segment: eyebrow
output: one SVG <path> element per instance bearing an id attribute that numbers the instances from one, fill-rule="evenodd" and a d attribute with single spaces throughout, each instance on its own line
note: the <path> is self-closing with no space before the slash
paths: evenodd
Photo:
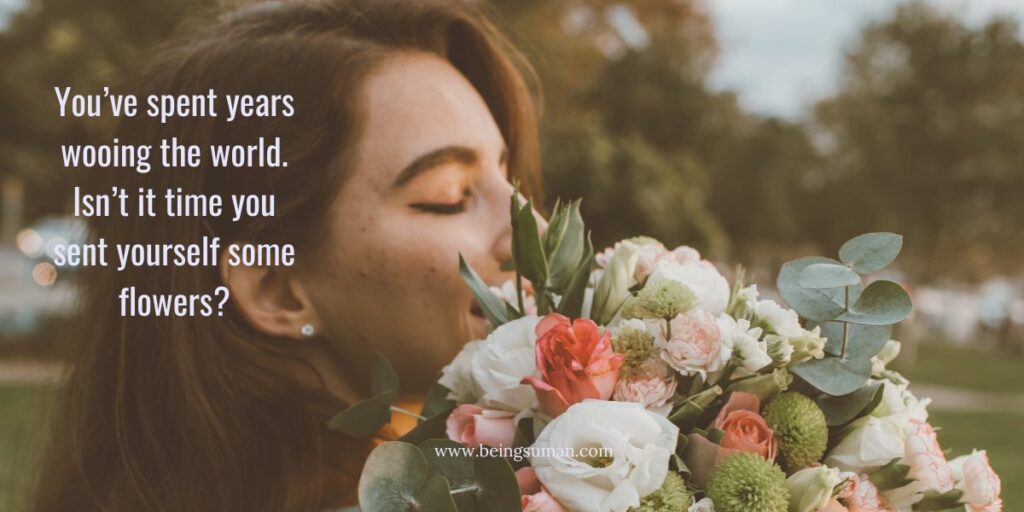
<path id="1" fill-rule="evenodd" d="M 440 165 L 451 163 L 458 163 L 468 165 L 475 163 L 478 157 L 477 152 L 469 147 L 461 146 L 445 146 L 418 156 L 400 172 L 392 186 L 394 188 L 400 187 L 417 176 Z"/>

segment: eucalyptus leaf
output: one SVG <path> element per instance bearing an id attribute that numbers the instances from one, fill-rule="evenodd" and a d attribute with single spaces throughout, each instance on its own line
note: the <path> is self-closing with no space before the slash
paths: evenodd
<path id="1" fill-rule="evenodd" d="M 442 477 L 430 477 L 427 462 L 419 449 L 411 444 L 394 441 L 383 443 L 372 451 L 365 464 L 358 486 L 358 496 L 361 509 L 365 512 L 387 512 L 421 510 L 444 512 L 453 512 L 457 510 L 451 496 L 447 481 Z"/>
<path id="2" fill-rule="evenodd" d="M 498 327 L 509 321 L 508 313 L 506 303 L 496 296 L 468 264 L 460 253 L 459 256 L 459 272 L 470 289 L 481 309 L 494 328 Z"/>
<path id="3" fill-rule="evenodd" d="M 893 261 L 900 252 L 903 242 L 903 237 L 897 234 L 885 232 L 863 234 L 852 239 L 843 244 L 839 251 L 840 260 L 860 274 L 866 274 L 880 270 Z"/>
<path id="4" fill-rule="evenodd" d="M 811 289 L 801 286 L 799 282 L 799 276 L 804 269 L 812 265 L 824 263 L 831 264 L 839 264 L 834 260 L 822 257 L 804 257 L 784 264 L 777 279 L 777 287 L 784 300 L 802 317 L 817 322 L 833 320 L 845 311 L 845 293 L 843 289 Z M 859 286 L 850 287 L 853 294 L 858 290 Z"/>
<path id="5" fill-rule="evenodd" d="M 868 360 L 882 349 L 891 337 L 892 330 L 891 326 L 882 326 L 849 324 L 846 358 Z M 844 322 L 833 321 L 820 324 L 821 336 L 828 339 L 824 349 L 826 353 L 837 356 L 841 354 L 844 329 Z"/>
<path id="6" fill-rule="evenodd" d="M 849 310 L 838 317 L 839 320 L 858 324 L 871 325 L 889 325 L 897 323 L 907 318 L 912 310 L 912 304 L 909 296 L 903 288 L 896 282 L 882 280 L 870 283 L 863 291 L 859 297 Z"/>
<path id="7" fill-rule="evenodd" d="M 817 289 L 839 288 L 841 287 L 857 285 L 861 283 L 860 276 L 848 267 L 831 263 L 816 263 L 807 266 L 800 273 L 798 279 L 798 284 L 804 288 Z"/>
<path id="8" fill-rule="evenodd" d="M 448 398 L 450 390 L 439 382 L 436 381 L 428 390 L 420 414 L 425 417 L 429 417 L 444 411 L 449 411 L 457 404 Z"/>
<path id="9" fill-rule="evenodd" d="M 453 455 L 466 448 L 461 444 L 448 439 L 428 439 L 417 444 L 427 462 L 428 470 L 431 475 L 443 476 L 448 480 L 450 487 L 455 492 L 453 498 L 459 511 L 464 512 L 485 511 L 478 505 L 477 492 L 478 487 L 474 471 L 473 457 Z"/>
<path id="10" fill-rule="evenodd" d="M 450 413 L 450 410 L 436 413 L 419 422 L 416 427 L 404 434 L 399 440 L 410 443 L 418 444 L 430 439 L 443 438 L 447 437 L 446 430 L 446 421 Z"/>
<path id="11" fill-rule="evenodd" d="M 389 391 L 354 404 L 327 421 L 328 428 L 342 433 L 350 437 L 361 439 L 371 436 L 391 420 L 391 407 L 398 398 L 397 392 Z"/>
<path id="12" fill-rule="evenodd" d="M 505 459 L 497 457 L 475 457 L 474 462 L 474 473 L 478 487 L 477 498 L 482 510 L 489 512 L 521 512 L 521 502 L 518 484 L 513 469 Z"/>
<path id="13" fill-rule="evenodd" d="M 397 374 L 388 359 L 381 354 L 374 352 L 371 362 L 371 386 L 372 394 L 376 396 L 386 392 L 393 392 L 397 394 L 399 391 L 399 382 Z"/>
<path id="14" fill-rule="evenodd" d="M 823 395 L 814 399 L 824 413 L 829 427 L 836 427 L 847 424 L 855 419 L 871 412 L 878 404 L 882 397 L 882 388 L 881 383 L 876 382 L 862 387 L 851 393 L 840 396 Z"/>
<path id="15" fill-rule="evenodd" d="M 793 367 L 791 371 L 820 391 L 835 396 L 847 395 L 859 389 L 866 384 L 871 372 L 870 358 L 879 352 L 885 345 L 891 334 L 891 326 L 849 325 L 846 356 L 840 358 L 844 328 L 844 323 L 834 321 L 820 324 L 822 336 L 827 338 L 825 349 L 826 357 L 822 359 L 811 359 Z"/>
<path id="16" fill-rule="evenodd" d="M 870 361 L 861 359 L 846 359 L 838 357 L 826 357 L 822 359 L 812 359 L 799 364 L 792 368 L 793 372 L 821 391 L 830 395 L 839 396 L 854 392 L 866 384 L 869 378 L 871 370 Z"/>

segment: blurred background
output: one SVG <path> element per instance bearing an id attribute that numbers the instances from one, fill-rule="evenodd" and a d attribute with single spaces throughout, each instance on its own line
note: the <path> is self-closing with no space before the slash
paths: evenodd
<path id="1" fill-rule="evenodd" d="M 781 263 L 808 254 L 833 255 L 844 240 L 867 231 L 893 231 L 905 235 L 904 250 L 889 277 L 904 283 L 914 298 L 916 314 L 898 329 L 905 348 L 896 366 L 913 380 L 917 394 L 934 397 L 933 414 L 942 445 L 957 455 L 985 447 L 1003 480 L 1007 511 L 1024 507 L 1024 491 L 1012 484 L 1024 477 L 1024 358 L 1024 27 L 1024 0 L 491 0 L 501 22 L 536 66 L 544 89 L 542 133 L 547 197 L 584 197 L 583 211 L 598 246 L 641 231 L 673 245 L 688 244 L 726 265 L 741 263 L 768 294 Z M 53 266 L 52 246 L 84 237 L 82 226 L 68 214 L 70 172 L 60 168 L 58 143 L 69 138 L 103 141 L 108 127 L 58 118 L 52 91 L 55 84 L 90 90 L 121 83 L 186 15 L 211 6 L 194 0 L 0 0 L 0 510 L 20 510 L 48 401 L 76 335 L 68 327 L 76 293 L 74 272 Z"/>

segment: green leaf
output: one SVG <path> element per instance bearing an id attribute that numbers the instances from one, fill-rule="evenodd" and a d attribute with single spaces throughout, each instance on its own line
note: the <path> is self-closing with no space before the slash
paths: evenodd
<path id="1" fill-rule="evenodd" d="M 496 296 L 468 264 L 460 253 L 459 256 L 459 265 L 460 273 L 472 292 L 483 312 L 487 317 L 494 328 L 496 328 L 508 321 L 506 303 Z"/>
<path id="2" fill-rule="evenodd" d="M 600 325 L 606 325 L 616 314 L 629 294 L 629 289 L 634 280 L 633 274 L 638 256 L 638 247 L 628 242 L 623 242 L 606 267 L 595 289 L 591 313 L 591 318 Z"/>
<path id="3" fill-rule="evenodd" d="M 449 411 L 456 405 L 454 401 L 448 399 L 448 395 L 451 391 L 439 382 L 435 382 L 428 390 L 420 414 L 425 417 L 430 417 L 441 412 Z"/>
<path id="4" fill-rule="evenodd" d="M 897 323 L 907 318 L 912 310 L 912 304 L 909 296 L 903 288 L 895 282 L 882 280 L 873 282 L 866 287 L 849 311 L 839 316 L 837 320 L 866 325 L 889 325 Z"/>
<path id="5" fill-rule="evenodd" d="M 376 351 L 373 355 L 371 363 L 371 387 L 372 395 L 376 396 L 388 392 L 393 392 L 397 394 L 399 391 L 399 382 L 397 374 L 388 359 Z"/>
<path id="6" fill-rule="evenodd" d="M 463 445 L 447 439 L 430 439 L 419 444 L 419 448 L 425 458 L 430 474 L 442 476 L 450 482 L 460 512 L 520 511 L 520 495 L 514 472 L 506 460 L 499 457 L 468 457 L 451 455 L 451 451 L 465 449 Z M 448 450 L 449 454 L 440 455 L 442 450 Z"/>
<path id="7" fill-rule="evenodd" d="M 531 201 L 527 201 L 525 205 L 516 211 L 512 220 L 513 229 L 512 252 L 516 267 L 520 273 L 534 284 L 535 288 L 543 289 L 546 284 L 548 271 L 546 258 L 540 238 L 538 225 L 535 218 Z"/>
<path id="8" fill-rule="evenodd" d="M 818 257 L 805 257 L 784 264 L 777 279 L 777 289 L 789 306 L 795 310 L 801 317 L 818 322 L 824 322 L 834 319 L 845 311 L 844 289 L 811 289 L 801 286 L 799 282 L 799 276 L 804 269 L 814 264 L 825 263 L 839 265 L 836 261 L 828 258 Z M 860 285 L 851 287 L 851 293 L 859 293 Z"/>
<path id="9" fill-rule="evenodd" d="M 857 418 L 867 414 L 875 408 L 882 399 L 882 384 L 877 382 L 862 387 L 855 391 L 846 395 L 837 396 L 822 395 L 814 399 L 824 413 L 829 427 L 835 427 L 847 424 Z"/>
<path id="10" fill-rule="evenodd" d="M 382 444 L 373 450 L 367 460 L 358 484 L 358 496 L 361 509 L 365 512 L 388 512 L 418 510 L 426 510 L 442 512 L 456 512 L 457 510 L 451 496 L 447 480 L 440 476 L 430 477 L 427 462 L 420 450 L 414 445 L 395 441 Z"/>
<path id="11" fill-rule="evenodd" d="M 521 500 L 518 484 L 511 466 L 505 459 L 497 457 L 475 457 L 474 462 L 474 475 L 478 486 L 477 495 L 478 502 L 481 506 L 481 510 L 489 512 L 521 512 Z"/>
<path id="12" fill-rule="evenodd" d="M 837 355 L 841 350 L 843 331 L 843 324 L 839 322 L 828 322 L 821 325 L 823 335 L 829 339 L 825 347 L 826 357 L 822 359 L 811 359 L 793 367 L 791 371 L 811 385 L 829 395 L 840 396 L 852 393 L 865 385 L 870 377 L 871 369 L 870 357 L 880 351 L 890 337 L 891 329 L 887 326 L 850 325 L 846 356 L 841 358 Z"/>
<path id="13" fill-rule="evenodd" d="M 846 286 L 851 286 L 861 284 L 860 276 L 849 268 L 845 266 L 829 263 L 815 263 L 804 268 L 800 273 L 798 277 L 798 284 L 804 288 L 816 289 L 838 288 Z"/>
<path id="14" fill-rule="evenodd" d="M 860 274 L 866 274 L 880 270 L 893 261 L 900 252 L 903 242 L 903 237 L 897 234 L 885 232 L 879 232 L 860 235 L 844 243 L 839 252 L 840 260 Z"/>
<path id="15" fill-rule="evenodd" d="M 853 359 L 863 359 L 868 360 L 882 349 L 891 337 L 892 326 L 879 326 L 850 324 L 847 351 L 847 357 Z M 824 349 L 825 353 L 837 356 L 841 354 L 844 323 L 836 321 L 820 324 L 821 336 L 828 339 Z"/>
<path id="16" fill-rule="evenodd" d="M 899 459 L 894 459 L 884 466 L 874 471 L 869 474 L 869 480 L 881 491 L 885 491 L 895 489 L 913 483 L 908 477 L 910 466 L 898 463 Z"/>
<path id="17" fill-rule="evenodd" d="M 426 460 L 430 474 L 446 477 L 452 490 L 457 491 L 453 497 L 459 512 L 470 512 L 483 510 L 478 506 L 477 493 L 478 484 L 475 477 L 472 457 L 452 455 L 466 448 L 462 444 L 448 439 L 428 439 L 418 443 L 418 447 Z"/>
<path id="18" fill-rule="evenodd" d="M 397 392 L 385 392 L 372 398 L 358 402 L 328 420 L 327 427 L 351 437 L 359 439 L 370 437 L 391 420 L 391 407 L 398 398 Z"/>
<path id="19" fill-rule="evenodd" d="M 446 430 L 446 421 L 451 411 L 449 410 L 436 413 L 419 422 L 416 427 L 404 434 L 399 440 L 408 443 L 418 444 L 431 439 L 447 437 Z"/>
<path id="20" fill-rule="evenodd" d="M 819 360 L 809 360 L 794 367 L 791 371 L 818 389 L 828 394 L 837 396 L 847 394 L 857 390 L 865 384 L 870 376 L 871 366 L 870 362 L 860 359 L 852 360 L 835 357 L 826 357 Z"/>
<path id="21" fill-rule="evenodd" d="M 553 232 L 550 224 L 545 234 L 545 252 L 549 258 L 549 272 L 547 280 L 547 288 L 559 294 L 565 294 L 565 289 L 574 277 L 586 250 L 586 240 L 583 221 L 579 209 L 580 201 L 574 201 L 565 206 L 560 213 L 557 231 Z"/>
<path id="22" fill-rule="evenodd" d="M 582 312 L 586 289 L 590 277 L 593 264 L 594 253 L 592 243 L 588 233 L 584 253 L 558 305 L 557 311 L 566 316 L 572 318 L 577 318 L 582 316 Z"/>
<path id="23" fill-rule="evenodd" d="M 945 493 L 940 493 L 934 490 L 928 490 L 924 492 L 924 496 L 919 502 L 914 505 L 915 512 L 945 511 L 954 510 L 962 505 L 960 501 L 963 495 L 963 491 L 957 489 L 953 489 Z"/>

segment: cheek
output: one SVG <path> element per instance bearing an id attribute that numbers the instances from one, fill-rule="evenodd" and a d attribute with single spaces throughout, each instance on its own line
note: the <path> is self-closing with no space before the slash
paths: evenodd
<path id="1" fill-rule="evenodd" d="M 327 334 L 339 342 L 343 352 L 381 351 L 404 373 L 421 369 L 431 374 L 445 364 L 466 339 L 469 293 L 458 272 L 459 231 L 441 226 L 424 226 L 407 217 L 393 218 L 385 211 L 360 217 L 349 216 L 324 249 L 328 253 L 322 258 L 329 270 L 317 276 L 316 306 L 328 329 Z"/>

